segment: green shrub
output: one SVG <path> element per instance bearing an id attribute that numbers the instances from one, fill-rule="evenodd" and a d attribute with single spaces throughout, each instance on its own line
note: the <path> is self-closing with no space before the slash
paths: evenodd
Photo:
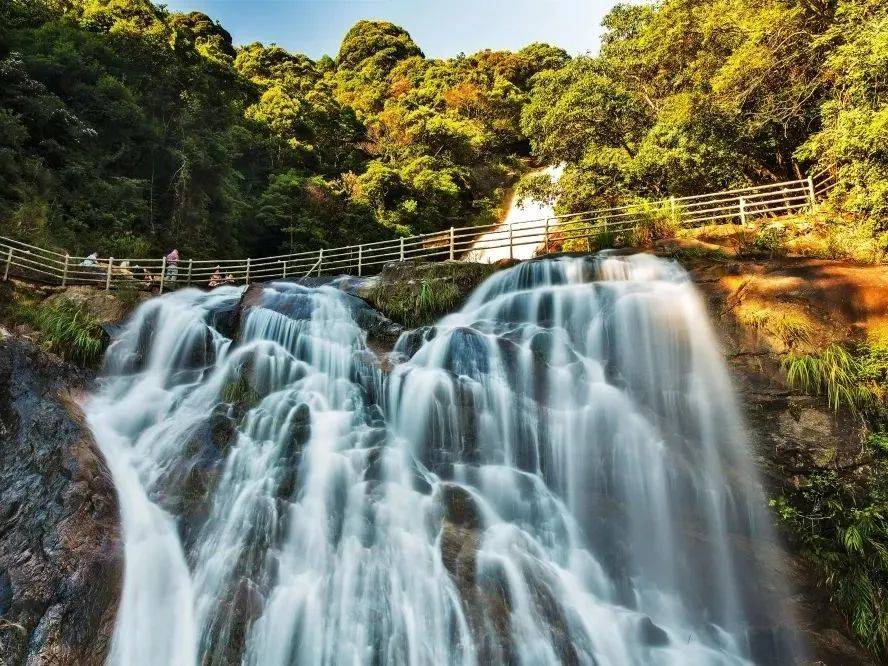
<path id="1" fill-rule="evenodd" d="M 390 318 L 409 327 L 426 324 L 456 309 L 462 299 L 462 294 L 454 281 L 446 278 L 427 278 L 415 282 L 394 285 L 385 284 L 375 290 L 372 299 L 375 305 Z"/>
<path id="2" fill-rule="evenodd" d="M 235 405 L 240 405 L 249 407 L 258 403 L 260 399 L 260 395 L 249 382 L 245 376 L 242 374 L 226 384 L 223 388 L 221 394 L 221 401 Z"/>
<path id="3" fill-rule="evenodd" d="M 872 437 L 864 446 L 859 459 L 841 469 L 817 469 L 800 483 L 800 487 L 789 496 L 781 496 L 771 502 L 781 520 L 791 531 L 795 539 L 820 571 L 821 578 L 833 601 L 845 615 L 855 636 L 876 655 L 888 656 L 888 486 L 884 480 L 888 472 L 888 436 L 883 433 Z"/>
<path id="4" fill-rule="evenodd" d="M 377 283 L 367 296 L 368 302 L 387 317 L 405 326 L 412 327 L 432 323 L 439 318 L 457 309 L 464 297 L 498 269 L 496 265 L 464 262 L 407 262 L 395 262 L 386 266 Z"/>
<path id="5" fill-rule="evenodd" d="M 652 202 L 642 201 L 633 206 L 632 211 L 636 220 L 636 225 L 631 235 L 630 244 L 642 247 L 648 247 L 657 241 L 672 238 L 676 235 L 678 228 L 677 220 L 669 204 L 665 202 Z"/>

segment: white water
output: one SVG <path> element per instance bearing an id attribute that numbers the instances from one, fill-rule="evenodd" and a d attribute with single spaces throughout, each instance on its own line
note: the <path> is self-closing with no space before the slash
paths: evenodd
<path id="1" fill-rule="evenodd" d="M 768 560 L 772 537 L 730 384 L 699 298 L 679 267 L 650 256 L 531 262 L 497 274 L 480 287 L 461 310 L 432 329 L 404 336 L 398 347 L 403 360 L 386 379 L 366 346 L 365 305 L 336 289 L 274 283 L 241 321 L 236 344 L 220 331 L 241 290 L 181 291 L 143 304 L 107 356 L 108 378 L 86 411 L 110 465 L 120 494 L 126 545 L 125 583 L 110 662 L 116 664 L 669 664 L 792 663 L 798 656 L 783 592 Z"/>
<path id="2" fill-rule="evenodd" d="M 534 257 L 539 247 L 545 243 L 545 232 L 533 233 L 546 218 L 555 217 L 553 203 L 531 199 L 520 200 L 513 194 L 506 216 L 501 224 L 491 231 L 481 235 L 474 243 L 465 260 L 483 263 L 491 263 L 505 259 L 527 260 Z M 546 175 L 557 183 L 563 172 L 563 166 L 552 166 L 537 172 Z M 510 249 L 508 245 L 502 246 L 509 239 L 505 232 L 511 227 L 516 244 Z"/>

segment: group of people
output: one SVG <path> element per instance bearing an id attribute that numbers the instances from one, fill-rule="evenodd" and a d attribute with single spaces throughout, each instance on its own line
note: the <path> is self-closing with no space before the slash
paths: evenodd
<path id="1" fill-rule="evenodd" d="M 174 249 L 165 256 L 165 267 L 163 271 L 163 280 L 167 283 L 173 283 L 177 282 L 180 257 L 178 250 Z M 217 265 L 208 282 L 208 286 L 212 288 L 228 284 L 234 284 L 235 280 L 231 272 L 224 276 L 221 267 Z M 150 282 L 154 278 L 147 269 L 135 264 L 130 270 L 135 278 Z M 93 252 L 80 262 L 80 266 L 97 267 L 99 261 L 97 252 Z M 129 268 L 128 262 L 121 262 L 121 268 Z"/>
<path id="2" fill-rule="evenodd" d="M 233 284 L 235 280 L 233 275 L 230 273 L 223 278 L 221 267 L 217 265 L 207 285 L 211 288 L 228 284 Z"/>

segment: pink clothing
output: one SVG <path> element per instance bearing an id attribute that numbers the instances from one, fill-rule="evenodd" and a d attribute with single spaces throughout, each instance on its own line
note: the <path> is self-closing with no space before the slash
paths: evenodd
<path id="1" fill-rule="evenodd" d="M 179 259 L 179 255 L 178 250 L 174 249 L 173 251 L 169 253 L 166 257 L 167 263 L 169 265 L 174 265 L 178 263 Z"/>

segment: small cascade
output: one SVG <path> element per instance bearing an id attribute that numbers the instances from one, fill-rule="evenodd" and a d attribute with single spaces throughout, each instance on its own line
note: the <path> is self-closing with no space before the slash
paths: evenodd
<path id="1" fill-rule="evenodd" d="M 546 239 L 545 231 L 540 229 L 545 219 L 555 217 L 554 207 L 551 202 L 530 199 L 522 200 L 513 193 L 506 216 L 500 225 L 478 237 L 467 254 L 466 260 L 484 263 L 491 263 L 506 259 L 528 260 L 533 258 Z M 546 175 L 554 182 L 558 183 L 563 172 L 564 166 L 550 166 L 531 175 Z M 508 239 L 506 233 L 510 228 L 515 238 L 515 245 L 511 248 L 507 245 Z"/>
<path id="2" fill-rule="evenodd" d="M 460 311 L 397 342 L 394 370 L 385 374 L 367 343 L 367 323 L 375 314 L 362 302 L 331 286 L 268 285 L 242 310 L 240 289 L 184 290 L 144 303 L 108 351 L 103 385 L 87 406 L 88 419 L 107 458 L 121 498 L 126 554 L 124 589 L 110 660 L 114 664 L 616 664 L 792 664 L 801 658 L 785 593 L 773 572 L 774 539 L 728 376 L 698 295 L 679 266 L 648 256 L 604 256 L 529 262 L 496 274 L 475 291 Z"/>

